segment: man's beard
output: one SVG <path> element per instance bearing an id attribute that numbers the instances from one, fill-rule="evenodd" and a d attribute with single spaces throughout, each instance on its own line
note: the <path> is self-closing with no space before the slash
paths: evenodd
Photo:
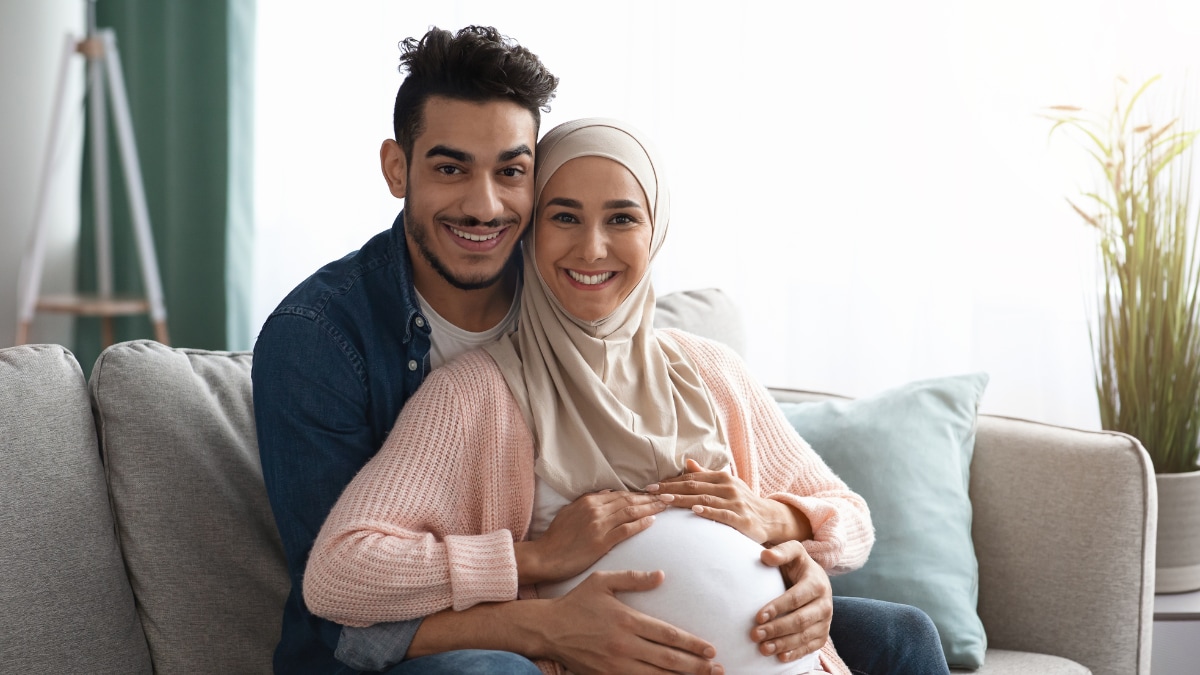
<path id="1" fill-rule="evenodd" d="M 430 245 L 430 228 L 426 225 L 412 220 L 406 210 L 404 223 L 407 235 L 411 237 L 421 255 L 440 276 L 455 288 L 462 290 L 477 290 L 491 287 L 501 279 L 515 256 L 519 254 L 519 247 L 515 247 L 508 261 L 493 274 L 489 275 L 480 274 L 470 277 L 455 275 L 437 256 Z M 480 224 L 477 220 L 460 219 L 462 225 L 476 226 Z M 498 228 L 505 221 L 493 221 L 485 225 Z"/>

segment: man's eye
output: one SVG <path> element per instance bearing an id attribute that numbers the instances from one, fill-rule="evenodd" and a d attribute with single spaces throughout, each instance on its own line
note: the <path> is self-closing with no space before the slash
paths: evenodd
<path id="1" fill-rule="evenodd" d="M 502 169 L 500 173 L 506 177 L 515 177 L 523 175 L 525 173 L 524 170 L 518 167 L 507 167 L 509 168 Z"/>
<path id="2" fill-rule="evenodd" d="M 444 165 L 436 168 L 437 171 L 445 175 L 456 175 L 462 173 L 462 171 L 459 167 L 446 165 Z"/>

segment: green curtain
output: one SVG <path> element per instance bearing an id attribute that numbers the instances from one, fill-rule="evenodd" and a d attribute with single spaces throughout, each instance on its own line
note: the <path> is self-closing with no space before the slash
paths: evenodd
<path id="1" fill-rule="evenodd" d="M 245 348 L 245 344 L 230 344 L 229 335 L 247 335 L 251 190 L 252 51 L 254 0 L 103 0 L 97 4 L 97 26 L 114 30 L 122 65 L 162 282 L 171 345 L 210 349 Z M 114 291 L 119 294 L 144 294 L 117 141 L 110 121 L 109 146 L 113 242 Z M 80 292 L 96 290 L 90 143 L 85 144 L 79 274 Z M 76 328 L 76 354 L 87 371 L 100 352 L 99 319 L 80 318 Z M 114 324 L 116 341 L 154 337 L 148 316 L 118 318 Z"/>

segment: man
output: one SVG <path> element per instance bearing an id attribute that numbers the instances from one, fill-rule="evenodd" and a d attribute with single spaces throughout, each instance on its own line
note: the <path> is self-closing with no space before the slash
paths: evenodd
<path id="1" fill-rule="evenodd" d="M 566 661 L 577 672 L 633 672 L 638 663 L 691 674 L 713 672 L 707 643 L 626 608 L 615 599 L 615 591 L 649 590 L 659 578 L 637 573 L 617 574 L 584 585 L 557 603 L 554 621 L 533 611 L 534 603 L 512 602 L 478 606 L 463 612 L 444 611 L 421 620 L 359 629 L 339 626 L 310 615 L 301 598 L 301 577 L 316 533 L 344 487 L 379 448 L 402 407 L 431 369 L 469 349 L 482 346 L 514 328 L 520 278 L 513 252 L 532 215 L 533 157 L 542 110 L 552 98 L 558 81 L 533 54 L 489 28 L 469 27 L 454 35 L 434 28 L 420 40 L 405 40 L 402 64 L 409 72 L 397 95 L 394 117 L 395 139 L 383 142 L 379 158 L 390 192 L 406 204 L 391 229 L 373 237 L 358 251 L 322 268 L 292 291 L 266 321 L 256 345 L 253 372 L 256 419 L 265 482 L 286 553 L 292 584 L 274 664 L 278 673 L 326 673 L 389 669 L 390 673 L 538 673 L 526 656 Z M 828 581 L 796 541 L 786 543 L 775 559 L 796 584 L 778 601 L 759 641 L 769 653 L 783 654 L 822 643 L 829 630 L 831 600 Z M 630 497 L 632 519 L 644 503 Z"/>

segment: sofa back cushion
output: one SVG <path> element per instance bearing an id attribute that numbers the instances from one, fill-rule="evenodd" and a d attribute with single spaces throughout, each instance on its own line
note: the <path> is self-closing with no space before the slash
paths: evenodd
<path id="1" fill-rule="evenodd" d="M 151 673 L 150 659 L 115 537 L 83 374 L 72 353 L 57 345 L 29 345 L 0 350 L 0 606 L 0 671 L 9 672 Z"/>
<path id="2" fill-rule="evenodd" d="M 877 537 L 869 559 L 862 568 L 830 579 L 834 594 L 871 598 L 916 606 L 926 612 L 936 625 L 949 666 L 975 669 L 983 665 L 988 639 L 977 611 L 979 579 L 977 562 L 971 536 L 972 506 L 968 495 L 969 469 L 975 446 L 977 409 L 989 377 L 983 373 L 915 381 L 862 399 L 813 402 L 779 402 L 790 423 L 839 476 L 868 503 Z"/>
<path id="3" fill-rule="evenodd" d="M 719 288 L 677 291 L 657 297 L 654 324 L 656 328 L 675 328 L 723 343 L 731 348 L 740 355 L 745 355 L 747 342 L 740 312 L 733 300 Z"/>
<path id="4" fill-rule="evenodd" d="M 269 674 L 289 585 L 282 548 L 267 500 L 256 444 L 250 380 L 251 354 L 170 348 L 148 340 L 118 344 L 102 352 L 91 375 L 90 389 L 120 543 L 157 673 L 232 672 Z"/>

